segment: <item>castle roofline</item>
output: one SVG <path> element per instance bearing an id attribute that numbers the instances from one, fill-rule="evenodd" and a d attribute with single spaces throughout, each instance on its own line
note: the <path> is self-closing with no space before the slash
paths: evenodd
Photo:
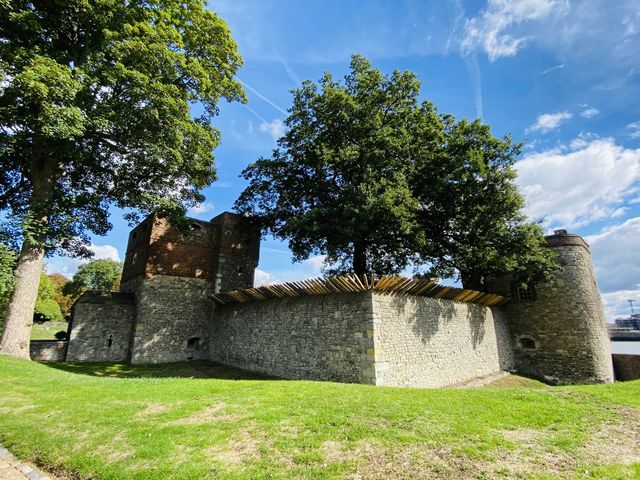
<path id="1" fill-rule="evenodd" d="M 588 243 L 580 236 L 576 234 L 569 233 L 564 229 L 555 230 L 553 235 L 545 236 L 546 245 L 550 247 L 573 246 L 579 246 L 585 248 L 589 253 L 590 249 Z"/>

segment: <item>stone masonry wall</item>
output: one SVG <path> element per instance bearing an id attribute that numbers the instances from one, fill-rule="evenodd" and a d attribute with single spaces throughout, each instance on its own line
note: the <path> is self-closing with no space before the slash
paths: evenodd
<path id="1" fill-rule="evenodd" d="M 263 372 L 291 379 L 308 379 L 358 383 L 375 383 L 373 364 L 373 317 L 371 292 L 361 292 L 268 300 L 236 305 L 223 306 L 217 305 L 213 314 L 212 360 L 250 370 Z"/>
<path id="2" fill-rule="evenodd" d="M 613 362 L 615 373 L 615 377 L 617 381 L 624 381 L 640 379 L 640 355 L 622 354 L 613 354 Z"/>
<path id="3" fill-rule="evenodd" d="M 83 294 L 74 305 L 71 321 L 69 345 L 67 355 L 67 361 L 107 362 L 123 362 L 128 360 L 131 334 L 135 313 L 132 295 L 125 293 L 96 294 L 91 292 Z"/>
<path id="4" fill-rule="evenodd" d="M 552 245 L 561 268 L 550 282 L 535 286 L 535 300 L 520 300 L 516 297 L 505 306 L 511 332 L 517 371 L 559 384 L 613 382 L 613 372 L 610 347 L 601 300 L 596 283 L 588 247 L 581 238 L 564 234 L 557 243 Z M 575 244 L 567 244 L 573 237 Z M 553 240 L 555 236 L 546 238 Z"/>
<path id="5" fill-rule="evenodd" d="M 204 359 L 209 357 L 208 349 L 211 326 L 210 313 L 214 307 L 209 297 L 212 293 L 212 283 L 204 279 L 160 275 L 151 278 L 141 279 L 125 286 L 135 291 L 135 299 L 137 316 L 132 344 L 131 363 L 160 363 Z"/>
<path id="6" fill-rule="evenodd" d="M 68 343 L 67 341 L 51 340 L 32 340 L 30 343 L 30 356 L 31 360 L 45 362 L 63 362 L 66 358 Z"/>
<path id="7" fill-rule="evenodd" d="M 513 369 L 513 356 L 508 329 L 503 313 L 499 307 L 490 308 L 474 304 L 414 296 L 375 294 L 373 299 L 375 342 L 375 367 L 378 386 L 440 387 L 505 370 Z"/>

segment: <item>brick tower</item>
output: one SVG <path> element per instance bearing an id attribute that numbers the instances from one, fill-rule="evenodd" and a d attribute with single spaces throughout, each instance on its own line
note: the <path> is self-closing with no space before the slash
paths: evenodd
<path id="1" fill-rule="evenodd" d="M 254 273 L 258 262 L 260 234 L 240 216 L 225 211 L 209 222 L 191 219 L 191 233 L 184 235 L 172 228 L 167 220 L 150 216 L 130 232 L 120 290 L 135 296 L 136 316 L 131 336 L 130 363 L 156 363 L 208 358 L 209 340 L 212 307 L 210 296 L 215 292 L 253 287 Z"/>

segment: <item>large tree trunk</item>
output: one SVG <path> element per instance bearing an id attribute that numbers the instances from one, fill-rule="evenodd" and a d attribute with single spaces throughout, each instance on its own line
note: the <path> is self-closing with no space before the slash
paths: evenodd
<path id="1" fill-rule="evenodd" d="M 30 241 L 25 240 L 14 272 L 16 281 L 15 288 L 11 295 L 7 310 L 3 333 L 0 342 L 0 353 L 10 355 L 15 357 L 29 359 L 29 350 L 31 330 L 33 322 L 34 311 L 44 259 L 44 249 L 33 245 Z"/>
<path id="2" fill-rule="evenodd" d="M 361 275 L 369 273 L 367 267 L 366 248 L 364 244 L 357 242 L 354 243 L 353 264 L 353 270 L 357 275 Z"/>
<path id="3" fill-rule="evenodd" d="M 29 234 L 25 234 L 21 251 L 14 271 L 15 281 L 15 289 L 11 295 L 7 309 L 3 332 L 0 341 L 0 353 L 26 359 L 30 358 L 29 350 L 31 331 L 41 272 L 43 267 L 45 250 L 44 245 L 49 219 L 49 205 L 53 195 L 56 165 L 51 161 L 33 165 L 31 172 L 32 188 L 30 211 L 32 222 Z"/>

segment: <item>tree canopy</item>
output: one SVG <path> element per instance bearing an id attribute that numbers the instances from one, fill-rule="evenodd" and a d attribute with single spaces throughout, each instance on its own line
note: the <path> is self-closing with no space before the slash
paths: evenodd
<path id="1" fill-rule="evenodd" d="M 413 73 L 396 71 L 385 76 L 360 55 L 352 58 L 350 73 L 340 82 L 327 72 L 317 84 L 307 80 L 293 94 L 293 105 L 285 122 L 286 131 L 270 158 L 261 158 L 244 170 L 243 176 L 250 182 L 235 204 L 238 211 L 255 219 L 269 233 L 288 241 L 297 261 L 315 254 L 326 254 L 329 271 L 384 274 L 397 273 L 410 266 L 424 273 L 447 277 L 460 275 L 467 286 L 479 288 L 488 275 L 510 272 L 523 281 L 538 279 L 547 275 L 554 265 L 538 224 L 527 221 L 522 211 L 524 202 L 514 182 L 516 174 L 513 168 L 521 147 L 508 136 L 496 138 L 482 121 L 456 121 L 452 115 L 440 114 L 431 102 L 419 102 L 420 83 Z"/>
<path id="2" fill-rule="evenodd" d="M 136 212 L 153 212 L 171 217 L 176 225 L 184 215 L 185 207 L 203 200 L 199 190 L 216 179 L 212 152 L 220 140 L 220 132 L 211 125 L 221 99 L 244 101 L 244 92 L 234 76 L 242 61 L 225 22 L 205 8 L 203 0 L 17 0 L 9 2 L 0 0 L 0 210 L 12 217 L 23 246 L 16 266 L 16 287 L 9 305 L 0 350 L 19 356 L 28 356 L 28 332 L 45 250 L 87 255 L 88 232 L 103 235 L 110 229 L 108 206 L 135 209 L 129 218 L 136 219 Z M 195 103 L 202 114 L 192 116 Z"/>
<path id="3" fill-rule="evenodd" d="M 119 284 L 122 271 L 122 263 L 108 259 L 97 259 L 82 265 L 74 275 L 71 281 L 64 286 L 63 293 L 70 296 L 76 297 L 87 291 L 94 291 L 102 293 L 106 293 L 117 290 Z"/>

